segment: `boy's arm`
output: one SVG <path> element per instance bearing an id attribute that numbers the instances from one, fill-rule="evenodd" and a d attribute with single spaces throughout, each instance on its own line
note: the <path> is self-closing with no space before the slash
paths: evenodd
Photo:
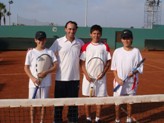
<path id="1" fill-rule="evenodd" d="M 140 72 L 138 70 L 134 70 L 136 71 L 133 71 L 128 74 L 128 78 L 129 78 L 138 73 Z"/>
<path id="2" fill-rule="evenodd" d="M 39 85 L 40 83 L 40 81 L 32 75 L 32 74 L 30 70 L 29 65 L 25 65 L 24 68 L 24 70 L 27 75 L 32 81 L 35 85 Z"/>
<path id="3" fill-rule="evenodd" d="M 87 72 L 85 65 L 85 61 L 82 61 L 81 59 L 81 67 L 84 74 L 86 78 L 89 82 L 92 82 L 92 78 L 90 78 Z"/>
<path id="4" fill-rule="evenodd" d="M 142 73 L 143 69 L 143 64 L 145 60 L 145 58 L 143 58 L 143 60 L 141 56 L 140 55 L 141 58 L 139 59 L 142 59 L 138 64 L 137 65 L 135 69 L 134 67 L 134 69 L 130 74 L 129 72 L 128 77 L 132 77 L 134 75 L 138 73 Z"/>
<path id="5" fill-rule="evenodd" d="M 122 86 L 123 84 L 123 80 L 118 77 L 117 72 L 116 70 L 113 70 L 113 72 L 115 79 L 119 84 L 120 85 Z"/>
<path id="6" fill-rule="evenodd" d="M 111 64 L 111 60 L 108 60 L 105 65 L 104 67 L 104 71 L 102 73 L 98 78 L 98 81 L 100 79 L 105 75 L 109 68 Z"/>

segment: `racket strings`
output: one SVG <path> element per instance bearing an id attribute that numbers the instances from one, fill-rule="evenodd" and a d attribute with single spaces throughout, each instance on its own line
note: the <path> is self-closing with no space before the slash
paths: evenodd
<path id="1" fill-rule="evenodd" d="M 40 57 L 39 56 L 38 61 L 45 61 L 46 59 L 42 57 Z"/>
<path id="2" fill-rule="evenodd" d="M 45 55 L 41 55 L 41 56 L 37 58 L 36 68 L 36 72 L 39 73 L 43 72 L 44 71 L 49 69 L 52 65 L 52 58 L 47 54 L 43 54 Z"/>
<path id="3" fill-rule="evenodd" d="M 102 73 L 104 69 L 104 64 L 102 60 L 96 58 L 91 60 L 90 60 L 87 66 L 87 70 L 89 74 L 92 78 L 97 79 L 97 78 L 101 73 L 102 75 Z"/>
<path id="4" fill-rule="evenodd" d="M 36 61 L 36 71 L 37 77 L 39 81 L 39 83 L 34 85 L 36 86 L 35 91 L 32 98 L 34 99 L 35 98 L 39 87 L 43 79 L 44 78 L 39 77 L 39 74 L 43 72 L 44 71 L 48 71 L 46 70 L 50 69 L 53 64 L 53 62 L 51 56 L 50 56 L 47 54 L 43 54 L 37 58 Z"/>

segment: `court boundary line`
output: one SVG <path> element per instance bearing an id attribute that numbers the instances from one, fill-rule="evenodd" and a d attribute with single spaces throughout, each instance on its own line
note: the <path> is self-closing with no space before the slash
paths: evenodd
<path id="1" fill-rule="evenodd" d="M 163 68 L 149 64 L 144 64 L 144 65 L 158 69 L 163 70 L 164 70 L 164 68 Z"/>

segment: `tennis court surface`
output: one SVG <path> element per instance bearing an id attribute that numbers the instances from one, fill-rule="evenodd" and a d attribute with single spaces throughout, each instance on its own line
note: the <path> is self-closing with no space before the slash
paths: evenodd
<path id="1" fill-rule="evenodd" d="M 53 99 L 53 95 L 55 82 L 54 83 L 55 77 L 55 73 L 53 73 L 53 83 L 51 87 L 50 95 L 50 99 L 44 100 L 27 100 L 28 96 L 28 78 L 24 71 L 24 63 L 26 51 L 7 51 L 3 52 L 0 52 L 0 113 L 0 123 L 30 123 L 30 108 L 32 105 L 37 107 L 36 110 L 35 123 L 39 123 L 41 114 L 40 107 L 45 106 L 45 114 L 44 123 L 52 123 L 53 121 L 54 110 L 54 106 L 64 106 L 63 117 L 64 121 L 62 122 L 67 123 L 67 110 L 69 105 L 79 105 L 79 123 L 85 123 L 85 116 L 84 105 L 92 105 L 93 109 L 92 110 L 92 116 L 93 122 L 95 117 L 95 104 L 102 104 L 102 112 L 101 116 L 103 123 L 110 123 L 114 122 L 115 118 L 114 105 L 116 103 L 123 104 L 121 110 L 121 121 L 124 122 L 126 118 L 126 109 L 125 104 L 129 102 L 133 102 L 133 118 L 134 122 L 147 123 L 164 123 L 164 85 L 163 87 L 164 81 L 164 51 L 141 51 L 143 57 L 146 58 L 144 65 L 144 70 L 143 74 L 139 76 L 140 81 L 138 91 L 138 96 L 132 99 L 128 97 L 116 99 L 112 97 L 112 87 L 113 73 L 109 70 L 107 73 L 107 82 L 108 93 L 109 97 L 105 98 L 86 98 L 82 97 L 81 92 L 81 87 L 80 85 L 79 98 L 77 99 L 63 99 L 59 100 Z"/>

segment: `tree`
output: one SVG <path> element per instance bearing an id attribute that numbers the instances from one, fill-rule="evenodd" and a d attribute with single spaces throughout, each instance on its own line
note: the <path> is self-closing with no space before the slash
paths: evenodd
<path id="1" fill-rule="evenodd" d="M 6 20 L 5 16 L 7 12 L 6 7 L 3 3 L 0 2 L 0 27 L 1 25 L 1 21 L 3 17 L 4 25 L 6 24 Z"/>

